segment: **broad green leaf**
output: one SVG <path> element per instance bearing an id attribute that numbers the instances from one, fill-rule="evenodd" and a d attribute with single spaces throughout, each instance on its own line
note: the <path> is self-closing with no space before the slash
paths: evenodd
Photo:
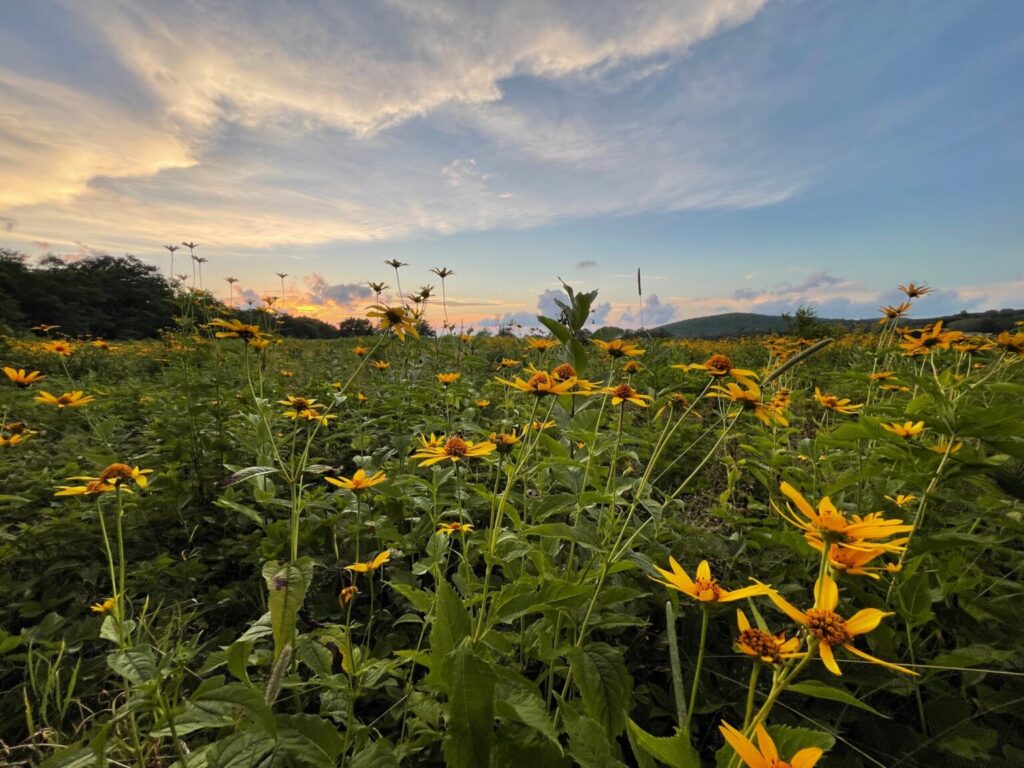
<path id="1" fill-rule="evenodd" d="M 591 643 L 583 648 L 574 648 L 567 655 L 576 685 L 580 692 L 585 710 L 590 717 L 601 725 L 611 737 L 617 736 L 625 729 L 627 711 L 631 699 L 632 679 L 622 660 L 621 652 L 604 643 Z"/>
<path id="2" fill-rule="evenodd" d="M 495 676 L 488 664 L 469 645 L 462 645 L 454 651 L 447 665 L 450 682 L 446 734 L 443 747 L 447 766 L 451 768 L 478 768 L 489 765 L 494 725 L 494 706 Z"/>
<path id="3" fill-rule="evenodd" d="M 628 724 L 631 743 L 634 743 L 647 754 L 652 756 L 671 768 L 700 768 L 700 759 L 686 735 L 678 729 L 672 737 L 656 737 L 646 732 L 630 718 Z"/>
<path id="4" fill-rule="evenodd" d="M 314 715 L 305 714 L 277 715 L 278 742 L 281 748 L 314 766 L 334 765 L 345 746 L 345 740 L 335 724 Z"/>
<path id="5" fill-rule="evenodd" d="M 269 593 L 268 601 L 274 642 L 274 658 L 277 659 L 285 645 L 293 641 L 298 612 L 304 601 L 313 573 L 313 563 L 307 558 L 302 558 L 294 564 L 271 561 L 264 565 L 263 574 Z"/>

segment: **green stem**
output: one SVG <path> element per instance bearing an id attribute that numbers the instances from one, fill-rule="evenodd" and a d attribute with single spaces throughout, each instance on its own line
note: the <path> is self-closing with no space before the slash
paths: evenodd
<path id="1" fill-rule="evenodd" d="M 704 656 L 710 616 L 710 612 L 708 608 L 702 605 L 702 619 L 699 650 L 695 669 L 683 731 L 689 736 L 691 731 L 691 724 L 698 691 Z"/>

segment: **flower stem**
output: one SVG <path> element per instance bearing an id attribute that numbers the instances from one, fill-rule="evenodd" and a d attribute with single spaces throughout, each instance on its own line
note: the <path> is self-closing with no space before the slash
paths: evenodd
<path id="1" fill-rule="evenodd" d="M 691 729 L 691 724 L 697 695 L 704 656 L 710 616 L 710 610 L 706 607 L 702 606 L 702 618 L 700 640 L 697 660 L 693 678 L 685 722 L 683 730 L 689 736 Z"/>

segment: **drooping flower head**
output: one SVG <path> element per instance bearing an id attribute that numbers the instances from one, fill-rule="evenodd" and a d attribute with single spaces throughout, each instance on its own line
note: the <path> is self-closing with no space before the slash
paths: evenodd
<path id="1" fill-rule="evenodd" d="M 11 367 L 4 367 L 3 371 L 10 381 L 20 388 L 26 388 L 39 381 L 46 377 L 38 371 L 27 372 L 26 369 L 15 369 Z"/>
<path id="2" fill-rule="evenodd" d="M 784 520 L 804 531 L 807 541 L 818 548 L 824 544 L 842 544 L 847 547 L 864 551 L 879 549 L 889 552 L 901 552 L 905 543 L 901 540 L 891 540 L 892 536 L 909 532 L 914 526 L 904 525 L 901 519 L 886 519 L 877 511 L 864 516 L 854 515 L 849 518 L 835 506 L 829 497 L 822 497 L 817 510 L 808 502 L 800 492 L 787 482 L 780 484 L 780 490 L 792 503 L 781 507 L 773 502 L 773 508 Z"/>
<path id="3" fill-rule="evenodd" d="M 763 584 L 759 584 L 735 590 L 727 590 L 719 585 L 717 581 L 712 575 L 708 561 L 703 559 L 696 570 L 695 579 L 691 579 L 674 557 L 669 557 L 670 571 L 655 566 L 655 570 L 664 578 L 660 579 L 650 576 L 653 580 L 703 603 L 723 603 L 768 594 L 770 588 Z"/>

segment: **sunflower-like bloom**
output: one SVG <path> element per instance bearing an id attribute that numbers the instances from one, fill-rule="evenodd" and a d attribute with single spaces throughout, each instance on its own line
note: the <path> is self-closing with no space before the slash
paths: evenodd
<path id="1" fill-rule="evenodd" d="M 909 298 L 917 298 L 932 292 L 934 290 L 924 285 L 918 286 L 911 282 L 909 282 L 906 286 L 900 285 L 897 287 Z"/>
<path id="2" fill-rule="evenodd" d="M 551 428 L 557 425 L 555 420 L 546 421 L 534 420 L 530 426 L 530 429 L 537 431 L 543 431 Z"/>
<path id="3" fill-rule="evenodd" d="M 880 426 L 884 429 L 904 439 L 909 439 L 922 433 L 925 429 L 925 425 L 924 421 L 915 422 L 907 421 L 903 423 L 895 422 L 882 423 Z"/>
<path id="4" fill-rule="evenodd" d="M 708 393 L 708 397 L 717 398 L 725 398 L 740 405 L 745 410 L 752 410 L 755 416 L 766 426 L 771 426 L 775 424 L 785 427 L 789 423 L 781 409 L 773 404 L 762 402 L 760 388 L 751 380 L 737 379 L 742 382 L 745 386 L 729 381 L 726 386 L 716 385 L 712 387 L 712 391 Z"/>
<path id="5" fill-rule="evenodd" d="M 642 366 L 635 360 L 629 360 L 623 365 L 622 370 L 624 374 L 631 375 L 638 373 L 642 370 Z"/>
<path id="6" fill-rule="evenodd" d="M 640 356 L 645 354 L 645 350 L 639 347 L 635 342 L 621 339 L 617 339 L 606 342 L 598 339 L 592 339 L 592 343 L 597 346 L 613 358 L 630 357 Z"/>
<path id="7" fill-rule="evenodd" d="M 216 338 L 238 338 L 251 345 L 258 340 L 263 340 L 263 335 L 261 330 L 258 326 L 245 324 L 237 319 L 226 320 L 218 318 L 210 321 L 209 325 L 225 329 L 215 333 Z"/>
<path id="8" fill-rule="evenodd" d="M 116 604 L 116 600 L 112 597 L 111 597 L 103 600 L 103 601 L 95 603 L 90 606 L 90 610 L 95 613 L 104 614 L 112 612 Z"/>
<path id="9" fill-rule="evenodd" d="M 374 360 L 371 364 L 373 368 L 379 371 L 384 371 L 390 368 L 390 363 L 386 361 L 382 360 Z"/>
<path id="10" fill-rule="evenodd" d="M 472 524 L 459 522 L 452 522 L 439 525 L 436 532 L 443 535 L 450 536 L 456 533 L 469 533 L 473 531 L 474 527 Z"/>
<path id="11" fill-rule="evenodd" d="M 59 340 L 55 340 L 45 344 L 44 350 L 62 356 L 70 356 L 73 351 L 73 346 L 67 342 Z"/>
<path id="12" fill-rule="evenodd" d="M 358 345 L 352 349 L 353 354 L 361 358 L 367 355 L 370 350 L 366 347 Z"/>
<path id="13" fill-rule="evenodd" d="M 736 650 L 765 664 L 779 664 L 787 660 L 805 655 L 799 649 L 801 644 L 799 638 L 794 637 L 787 640 L 784 633 L 776 634 L 757 628 L 752 627 L 743 611 L 737 608 L 737 623 L 739 630 L 739 634 L 736 644 Z"/>
<path id="14" fill-rule="evenodd" d="M 111 349 L 110 344 L 106 341 L 102 339 L 97 339 L 91 342 L 91 346 L 97 349 L 109 351 Z"/>
<path id="15" fill-rule="evenodd" d="M 94 397 L 90 395 L 85 395 L 83 391 L 77 391 L 67 392 L 57 396 L 41 389 L 39 393 L 34 399 L 41 404 L 53 405 L 61 409 L 84 406 L 94 401 Z"/>
<path id="16" fill-rule="evenodd" d="M 286 411 L 284 415 L 289 418 L 297 420 L 301 419 L 312 422 L 316 422 L 321 426 L 329 426 L 330 422 L 338 418 L 337 414 L 325 414 L 313 409 L 305 409 L 297 412 L 293 411 Z"/>
<path id="17" fill-rule="evenodd" d="M 343 569 L 356 573 L 368 573 L 377 570 L 389 561 L 391 556 L 390 550 L 384 550 L 377 555 L 372 561 L 362 562 L 357 562 L 347 566 Z"/>
<path id="18" fill-rule="evenodd" d="M 824 751 L 817 747 L 808 747 L 800 750 L 787 760 L 780 759 L 778 751 L 766 728 L 759 722 L 755 729 L 757 742 L 756 746 L 738 729 L 723 721 L 719 729 L 725 739 L 748 768 L 814 768 Z"/>
<path id="19" fill-rule="evenodd" d="M 829 394 L 823 394 L 817 386 L 814 395 L 816 401 L 825 409 L 834 411 L 841 414 L 855 414 L 864 407 L 864 404 L 853 404 L 850 398 L 838 398 L 837 396 Z"/>
<path id="20" fill-rule="evenodd" d="M 854 515 L 850 518 L 836 508 L 829 497 L 822 497 L 817 510 L 804 498 L 800 492 L 787 482 L 782 482 L 780 489 L 796 508 L 787 503 L 784 509 L 773 502 L 773 509 L 786 521 L 805 532 L 805 537 L 809 543 L 819 549 L 825 543 L 838 543 L 850 548 L 865 551 L 877 549 L 889 552 L 899 552 L 904 549 L 905 540 L 890 541 L 891 537 L 912 531 L 913 525 L 904 525 L 902 519 L 886 519 L 876 512 L 864 516 Z"/>
<path id="21" fill-rule="evenodd" d="M 400 340 L 404 342 L 406 333 L 419 339 L 419 333 L 416 327 L 415 320 L 403 306 L 391 307 L 381 304 L 369 306 L 371 311 L 367 313 L 367 317 L 377 319 L 380 327 L 383 331 L 393 330 Z"/>
<path id="22" fill-rule="evenodd" d="M 557 395 L 570 394 L 576 384 L 575 377 L 563 380 L 559 380 L 550 373 L 530 368 L 531 376 L 527 381 L 515 376 L 511 381 L 496 377 L 497 381 L 507 386 L 513 387 L 521 392 L 539 397 L 549 395 Z"/>
<path id="23" fill-rule="evenodd" d="M 547 351 L 557 346 L 561 343 L 556 339 L 534 338 L 528 338 L 526 339 L 529 349 L 543 351 Z"/>
<path id="24" fill-rule="evenodd" d="M 650 576 L 652 580 L 678 591 L 702 603 L 730 602 L 756 596 L 766 595 L 772 590 L 762 583 L 732 591 L 721 588 L 713 577 L 707 560 L 702 560 L 697 569 L 695 580 L 691 578 L 674 558 L 670 556 L 669 561 L 671 572 L 655 566 L 655 570 L 664 578 L 660 579 Z"/>
<path id="25" fill-rule="evenodd" d="M 8 436 L 0 435 L 0 448 L 5 447 L 12 447 L 27 439 L 28 435 L 26 434 L 15 434 Z"/>
<path id="26" fill-rule="evenodd" d="M 1008 330 L 998 334 L 993 343 L 996 347 L 1000 348 L 1009 353 L 1020 356 L 1024 356 L 1024 332 L 1019 332 L 1011 334 Z"/>
<path id="27" fill-rule="evenodd" d="M 883 317 L 879 320 L 879 324 L 884 324 L 892 320 L 902 318 L 909 310 L 912 306 L 910 302 L 903 302 L 896 306 L 887 305 L 889 306 L 880 307 L 880 311 L 883 313 Z"/>
<path id="28" fill-rule="evenodd" d="M 716 378 L 730 376 L 740 382 L 748 385 L 758 376 L 753 370 L 735 368 L 730 358 L 722 354 L 713 354 L 705 363 L 697 364 L 677 364 L 670 367 L 685 371 L 703 370 L 710 376 Z"/>
<path id="29" fill-rule="evenodd" d="M 132 466 L 122 463 L 113 463 L 104 468 L 96 480 L 117 485 L 127 482 L 133 482 L 141 488 L 145 489 L 148 485 L 147 475 L 154 473 L 152 469 L 141 469 L 137 466 Z M 91 478 L 72 478 L 76 479 L 93 479 Z"/>
<path id="30" fill-rule="evenodd" d="M 62 497 L 69 496 L 78 496 L 120 491 L 130 493 L 131 489 L 126 486 L 117 485 L 100 481 L 95 479 L 87 478 L 70 478 L 77 479 L 88 480 L 84 485 L 70 486 L 58 486 L 58 491 L 53 495 Z"/>
<path id="31" fill-rule="evenodd" d="M 490 404 L 490 400 L 486 399 L 478 399 L 474 401 L 475 405 L 480 408 L 487 408 Z"/>
<path id="32" fill-rule="evenodd" d="M 605 387 L 598 390 L 599 393 L 611 396 L 611 401 L 613 405 L 619 405 L 627 402 L 644 408 L 648 407 L 654 399 L 652 396 L 639 393 L 627 383 L 622 383 L 613 387 Z"/>
<path id="33" fill-rule="evenodd" d="M 478 443 L 465 440 L 456 434 L 446 439 L 443 437 L 437 438 L 432 434 L 429 440 L 421 435 L 421 447 L 411 458 L 424 460 L 417 465 L 421 467 L 430 466 L 446 460 L 457 462 L 466 458 L 475 458 L 484 456 L 496 450 L 497 446 L 493 442 L 485 441 Z"/>
<path id="34" fill-rule="evenodd" d="M 11 367 L 4 367 L 3 371 L 8 378 L 11 381 L 20 388 L 27 388 L 32 384 L 46 377 L 38 371 L 27 372 L 25 369 L 15 369 Z"/>
<path id="35" fill-rule="evenodd" d="M 455 372 L 449 373 L 439 373 L 436 377 L 439 382 L 446 388 L 457 381 L 461 378 L 461 373 Z"/>
<path id="36" fill-rule="evenodd" d="M 906 332 L 903 334 L 904 340 L 899 346 L 907 356 L 926 355 L 935 350 L 948 350 L 953 343 L 963 338 L 964 334 L 959 331 L 942 331 L 943 321 L 939 321 L 934 324 L 925 328 Z"/>
<path id="37" fill-rule="evenodd" d="M 578 394 L 589 393 L 598 388 L 599 385 L 589 380 L 578 378 L 576 370 L 570 363 L 563 363 L 551 369 L 551 376 L 558 382 L 564 382 L 571 379 L 575 380 L 575 387 Z"/>
<path id="38" fill-rule="evenodd" d="M 839 543 L 829 544 L 828 564 L 834 571 L 840 571 L 853 576 L 866 576 L 870 578 L 879 579 L 877 572 L 885 567 L 868 566 L 871 562 L 890 551 L 886 548 L 870 548 L 866 549 L 850 547 Z M 890 544 L 904 548 L 908 539 L 902 538 L 897 540 L 891 540 Z M 819 541 L 812 541 L 811 545 L 820 553 L 825 545 Z"/>
<path id="39" fill-rule="evenodd" d="M 884 498 L 901 508 L 916 501 L 918 497 L 911 494 L 897 494 L 893 496 L 886 495 Z"/>
<path id="40" fill-rule="evenodd" d="M 302 396 L 286 395 L 286 399 L 277 401 L 280 404 L 288 406 L 294 411 L 311 410 L 320 410 L 326 406 L 318 403 L 315 398 L 307 398 Z"/>
<path id="41" fill-rule="evenodd" d="M 372 476 L 368 476 L 364 469 L 360 468 L 355 472 L 351 478 L 342 478 L 325 477 L 326 482 L 340 488 L 359 493 L 385 481 L 387 476 L 383 471 L 379 471 Z"/>
<path id="42" fill-rule="evenodd" d="M 520 443 L 527 433 L 529 427 L 523 426 L 519 431 L 513 430 L 509 433 L 502 432 L 498 433 L 494 432 L 490 433 L 489 437 L 489 441 L 495 444 L 498 454 L 506 454 L 510 453 L 516 445 Z"/>
<path id="43" fill-rule="evenodd" d="M 855 637 L 873 631 L 883 618 L 892 614 L 873 608 L 863 608 L 848 619 L 835 612 L 839 599 L 838 589 L 833 579 L 826 574 L 819 578 L 815 585 L 815 605 L 805 612 L 798 609 L 773 590 L 768 593 L 769 599 L 792 619 L 806 628 L 812 636 L 818 640 L 818 651 L 822 661 L 833 674 L 842 675 L 834 656 L 834 647 L 840 646 L 862 659 L 905 674 L 918 675 L 912 670 L 877 658 L 857 649 L 853 643 Z"/>
<path id="44" fill-rule="evenodd" d="M 519 359 L 503 358 L 499 362 L 496 367 L 499 369 L 506 368 L 513 368 L 518 366 L 522 363 Z"/>
<path id="45" fill-rule="evenodd" d="M 875 381 L 882 380 L 886 380 L 894 377 L 896 372 L 889 370 L 891 371 L 882 371 L 874 373 L 868 374 L 868 379 Z"/>

